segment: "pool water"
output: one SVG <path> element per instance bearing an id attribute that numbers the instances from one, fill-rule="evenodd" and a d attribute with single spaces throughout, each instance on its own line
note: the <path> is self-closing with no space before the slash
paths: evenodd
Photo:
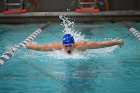
<path id="1" fill-rule="evenodd" d="M 16 52 L 14 56 L 7 61 L 4 65 L 0 67 L 0 93 L 139 93 L 140 89 L 140 43 L 126 27 L 121 23 L 113 23 L 107 22 L 105 23 L 92 23 L 88 24 L 80 23 L 75 24 L 75 30 L 81 33 L 77 33 L 81 40 L 90 41 L 103 41 L 113 39 L 123 39 L 125 43 L 121 48 L 118 46 L 114 46 L 106 48 L 98 49 L 92 49 L 84 51 L 76 51 L 71 55 L 66 55 L 62 50 L 58 51 L 37 51 L 31 50 L 24 48 L 22 48 Z M 22 24 L 16 25 L 0 24 L 0 55 L 2 55 L 8 48 L 17 44 L 24 40 L 27 37 L 34 31 L 39 28 L 43 24 Z M 43 32 L 39 34 L 33 42 L 41 44 L 46 43 L 57 42 L 61 42 L 64 28 L 60 23 L 51 23 Z M 140 31 L 140 23 L 128 22 L 135 27 Z"/>

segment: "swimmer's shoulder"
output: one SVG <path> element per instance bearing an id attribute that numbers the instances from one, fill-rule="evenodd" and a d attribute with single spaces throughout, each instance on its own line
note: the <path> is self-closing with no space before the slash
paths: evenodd
<path id="1" fill-rule="evenodd" d="M 63 48 L 63 47 L 62 43 L 58 42 L 52 42 L 54 43 L 46 44 L 49 48 L 53 50 L 54 49 L 58 50 Z"/>
<path id="2" fill-rule="evenodd" d="M 79 42 L 75 42 L 76 47 L 77 46 L 86 45 L 87 43 L 87 41 L 81 41 Z"/>
<path id="3" fill-rule="evenodd" d="M 48 44 L 53 45 L 60 45 L 61 47 L 62 43 L 58 42 L 53 42 Z"/>
<path id="4" fill-rule="evenodd" d="M 86 41 L 82 41 L 80 42 L 75 42 L 75 48 L 79 50 L 86 50 L 87 49 L 86 46 L 87 42 Z"/>

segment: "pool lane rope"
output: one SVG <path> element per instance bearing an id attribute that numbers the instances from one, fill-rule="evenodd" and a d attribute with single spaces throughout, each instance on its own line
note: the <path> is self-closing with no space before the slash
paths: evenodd
<path id="1" fill-rule="evenodd" d="M 1 65 L 9 59 L 11 58 L 9 57 L 12 57 L 18 49 L 19 49 L 26 46 L 28 43 L 35 39 L 37 35 L 41 33 L 49 24 L 49 22 L 44 25 L 39 29 L 38 29 L 35 31 L 28 37 L 23 41 L 20 43 L 10 48 L 5 52 L 4 52 L 0 58 L 0 65 Z"/>
<path id="2" fill-rule="evenodd" d="M 128 27 L 129 29 L 129 31 L 131 31 L 133 35 L 138 39 L 136 40 L 140 40 L 140 32 L 133 27 L 128 24 L 129 23 L 124 22 L 124 25 Z"/>

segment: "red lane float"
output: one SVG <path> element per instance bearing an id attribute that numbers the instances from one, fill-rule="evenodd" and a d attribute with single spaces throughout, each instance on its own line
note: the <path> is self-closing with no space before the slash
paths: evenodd
<path id="1" fill-rule="evenodd" d="M 99 9 L 91 8 L 79 8 L 75 10 L 77 11 L 75 12 L 100 12 L 100 10 Z"/>
<path id="2" fill-rule="evenodd" d="M 3 12 L 3 14 L 7 14 L 16 13 L 24 13 L 28 10 L 24 9 L 20 9 L 22 10 L 7 10 Z"/>

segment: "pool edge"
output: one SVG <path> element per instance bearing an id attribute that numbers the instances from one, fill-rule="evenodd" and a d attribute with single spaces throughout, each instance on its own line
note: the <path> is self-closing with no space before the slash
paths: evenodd
<path id="1" fill-rule="evenodd" d="M 11 14 L 4 14 L 0 13 L 0 22 L 1 24 L 8 23 L 14 24 L 15 23 L 43 23 L 48 21 L 55 22 L 60 22 L 61 20 L 59 19 L 59 15 L 71 16 L 76 20 L 74 21 L 81 22 L 95 22 L 99 21 L 97 22 L 112 21 L 112 22 L 119 21 L 140 21 L 140 11 L 106 11 L 97 13 L 81 12 L 29 12 L 25 13 Z"/>

